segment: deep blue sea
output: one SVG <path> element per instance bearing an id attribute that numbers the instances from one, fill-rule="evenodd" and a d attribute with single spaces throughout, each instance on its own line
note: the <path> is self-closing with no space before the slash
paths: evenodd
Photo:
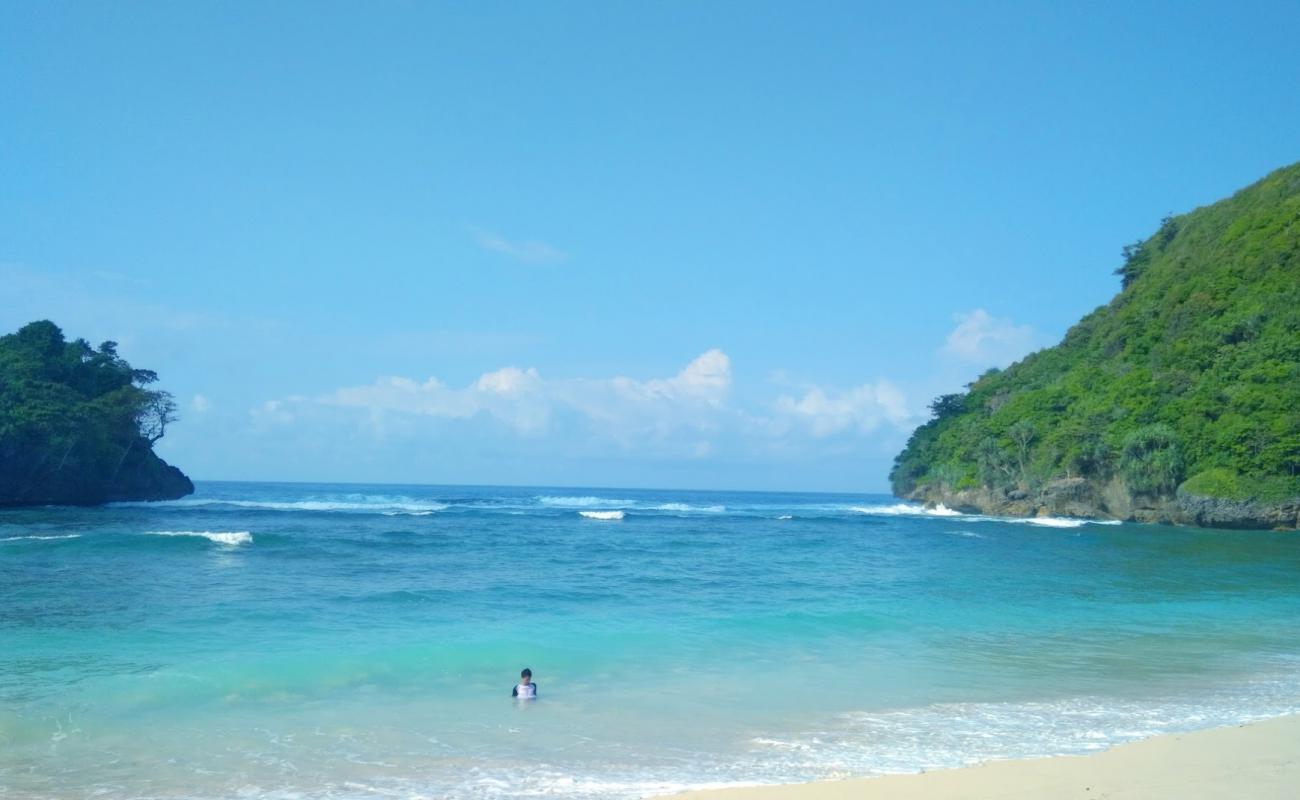
<path id="1" fill-rule="evenodd" d="M 0 511 L 0 798 L 629 798 L 692 787 L 913 771 L 993 758 L 1086 752 L 1147 735 L 1220 725 L 1300 710 L 1300 535 L 1213 531 L 1055 519 L 1028 521 L 928 512 L 885 496 L 489 487 L 201 483 L 194 497 L 168 503 Z M 526 665 L 541 688 L 536 703 L 513 702 L 509 692 Z"/>

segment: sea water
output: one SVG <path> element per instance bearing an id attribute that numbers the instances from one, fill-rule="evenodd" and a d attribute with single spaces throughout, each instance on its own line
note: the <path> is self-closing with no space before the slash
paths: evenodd
<path id="1" fill-rule="evenodd" d="M 170 503 L 0 511 L 0 797 L 195 798 L 627 798 L 697 787 L 918 771 L 994 758 L 1086 752 L 1149 735 L 1241 722 L 1300 709 L 1300 538 L 1293 534 L 1196 530 L 1063 519 L 1011 520 L 924 509 L 885 496 L 519 488 L 202 483 L 193 497 Z M 527 665 L 541 688 L 536 702 L 513 702 L 509 692 Z"/>

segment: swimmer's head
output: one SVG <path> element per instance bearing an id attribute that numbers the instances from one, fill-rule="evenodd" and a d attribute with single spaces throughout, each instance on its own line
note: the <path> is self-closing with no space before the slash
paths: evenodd
<path id="1" fill-rule="evenodd" d="M 531 669 L 525 667 L 521 672 L 521 683 L 525 685 L 529 684 L 531 682 L 532 674 Z"/>

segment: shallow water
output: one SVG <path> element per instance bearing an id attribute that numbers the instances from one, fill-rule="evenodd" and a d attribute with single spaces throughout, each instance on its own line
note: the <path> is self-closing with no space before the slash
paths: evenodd
<path id="1" fill-rule="evenodd" d="M 923 511 L 883 496 L 568 489 L 203 483 L 194 497 L 174 503 L 0 511 L 0 796 L 197 797 L 634 797 L 693 786 L 911 771 L 989 758 L 1087 751 L 1155 733 L 1212 726 L 1300 710 L 1300 536 L 1049 520 L 1030 523 Z M 533 668 L 542 699 L 518 705 L 508 695 L 522 665 Z"/>

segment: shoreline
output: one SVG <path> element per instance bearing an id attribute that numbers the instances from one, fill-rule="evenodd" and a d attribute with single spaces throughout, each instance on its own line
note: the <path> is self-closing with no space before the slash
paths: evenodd
<path id="1" fill-rule="evenodd" d="M 1281 800 L 1294 797 L 1300 781 L 1300 713 L 1258 721 L 1185 733 L 1172 733 L 1117 745 L 1098 753 L 992 761 L 964 767 L 911 774 L 688 791 L 671 796 L 683 800 L 849 800 L 1056 800 L 1060 798 L 1127 798 L 1131 800 L 1193 800 L 1197 798 L 1244 798 L 1248 800 Z"/>
<path id="2" fill-rule="evenodd" d="M 1013 498 L 1006 491 L 986 488 L 954 490 L 945 487 L 921 486 L 898 495 L 906 502 L 918 503 L 927 508 L 942 507 L 961 512 L 1013 518 L 1062 517 L 1190 527 L 1208 530 L 1295 531 L 1300 525 L 1300 498 L 1288 497 L 1280 500 L 1236 499 L 1189 493 L 1181 488 L 1175 494 L 1147 500 L 1129 494 L 1121 482 L 1112 481 L 1102 486 L 1083 478 L 1061 478 L 1051 481 L 1038 495 Z"/>

